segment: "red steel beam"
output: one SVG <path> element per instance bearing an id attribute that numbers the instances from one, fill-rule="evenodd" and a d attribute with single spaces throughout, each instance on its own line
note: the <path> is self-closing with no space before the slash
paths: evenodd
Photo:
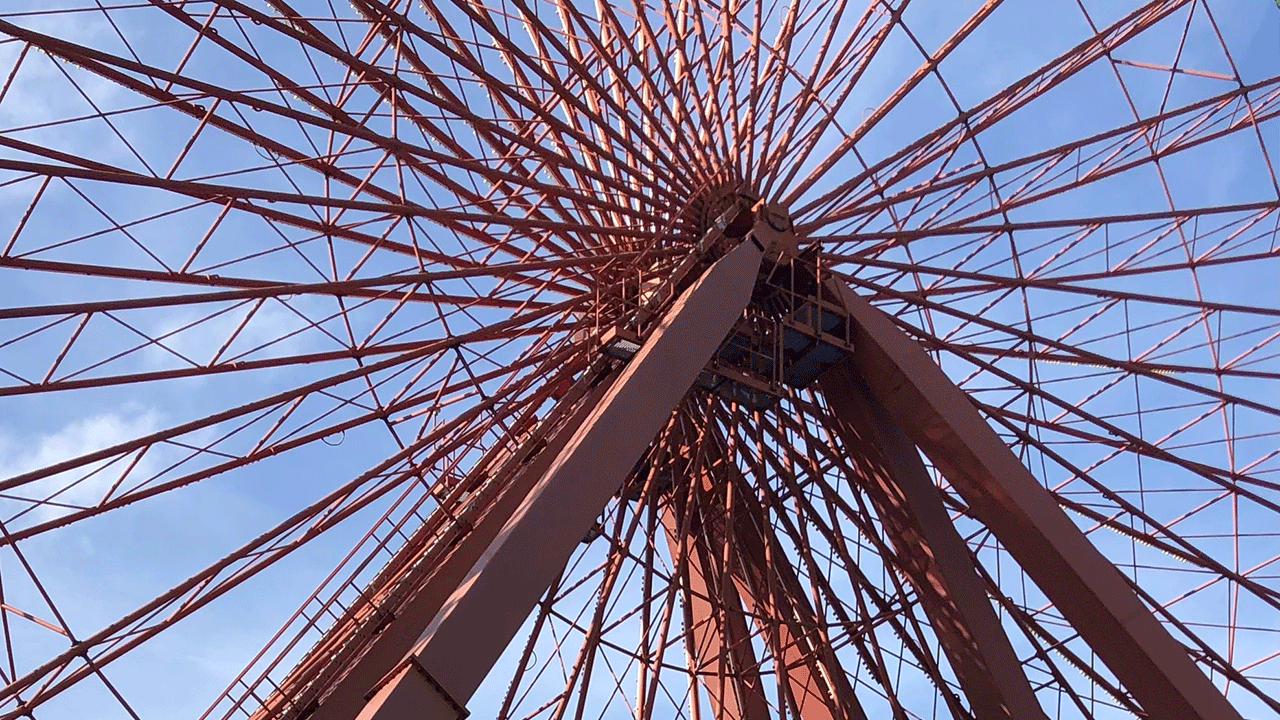
<path id="1" fill-rule="evenodd" d="M 438 292 L 419 292 L 418 288 L 443 281 L 480 277 L 510 278 L 521 273 L 589 267 L 632 260 L 639 252 L 617 252 L 591 257 L 578 257 L 554 260 L 503 263 L 464 268 L 306 283 L 265 280 L 219 275 L 177 273 L 162 271 L 0 256 L 0 268 L 12 267 L 16 269 L 90 276 L 226 287 L 231 289 L 200 293 L 134 297 L 111 300 L 8 307 L 0 308 L 0 319 L 49 316 L 228 302 L 304 294 L 398 300 L 402 298 L 420 302 L 435 302 L 462 297 Z M 536 307 L 546 304 L 524 300 L 500 300 L 503 305 Z M 492 299 L 473 294 L 466 302 L 480 305 Z M 568 274 L 570 280 L 580 279 Z"/>
<path id="2" fill-rule="evenodd" d="M 722 581 L 725 569 L 715 556 L 714 549 L 720 547 L 693 532 L 694 524 L 686 526 L 681 514 L 695 511 L 685 503 L 681 503 L 683 511 L 673 511 L 670 505 L 662 509 L 661 519 L 672 558 L 681 557 L 681 541 L 688 543 L 687 581 L 689 585 L 685 594 L 693 615 L 692 633 L 696 647 L 690 649 L 702 681 L 707 690 L 716 720 L 769 720 L 771 715 L 759 672 L 759 664 L 752 646 L 744 608 L 735 583 Z"/>
<path id="3" fill-rule="evenodd" d="M 1093 62 L 1107 55 L 1188 4 L 1189 0 L 1152 0 L 1065 52 L 1030 74 L 1011 83 L 999 92 L 947 121 L 934 130 L 883 159 L 836 187 L 795 209 L 795 216 L 806 215 L 824 205 L 830 206 L 874 177 L 880 178 L 879 187 L 887 187 L 952 151 L 967 138 L 979 134 L 1059 85 L 1092 66 Z M 812 224 L 800 226 L 801 233 L 808 233 Z M 817 214 L 824 224 L 828 217 L 823 214 Z"/>
<path id="4" fill-rule="evenodd" d="M 702 541 L 711 547 L 729 547 L 731 575 L 746 612 L 754 618 L 774 656 L 779 682 L 794 704 L 793 712 L 806 720 L 868 720 L 816 612 L 808 600 L 806 590 L 776 538 L 757 497 L 737 466 L 724 459 L 712 464 L 704 474 L 697 497 L 702 508 L 698 524 Z"/>
<path id="5" fill-rule="evenodd" d="M 979 720 L 1047 720 L 1018 659 L 986 595 L 986 585 L 979 576 L 967 544 L 956 529 L 912 441 L 870 394 L 847 359 L 820 376 L 819 384 L 834 417 L 833 427 L 862 478 L 864 491 L 874 505 L 902 565 L 968 699 L 971 710 Z"/>
<path id="6" fill-rule="evenodd" d="M 763 252 L 753 241 L 743 242 L 720 259 L 684 292 L 551 467 L 447 601 L 403 664 L 375 690 L 359 720 L 399 720 L 403 718 L 457 718 L 465 714 L 464 706 L 587 531 L 615 493 L 731 329 L 749 301 Z"/>
<path id="7" fill-rule="evenodd" d="M 841 283 L 829 285 L 850 313 L 855 328 L 852 361 L 873 396 L 938 468 L 970 507 L 971 513 L 987 527 L 1152 718 L 1172 720 L 1241 720 L 1238 713 L 1136 595 L 1117 568 L 1098 551 L 981 416 L 970 400 L 917 344 L 895 327 L 891 319 Z"/>
<path id="8" fill-rule="evenodd" d="M 735 503 L 731 540 L 740 565 L 737 577 L 748 611 L 760 619 L 761 629 L 771 641 L 780 680 L 784 681 L 796 706 L 795 713 L 806 720 L 867 720 L 867 716 L 856 697 L 848 678 L 807 596 L 807 591 L 774 537 L 763 510 L 739 475 L 734 495 L 741 500 Z"/>
<path id="9" fill-rule="evenodd" d="M 582 398 L 560 429 L 547 439 L 544 447 L 522 465 L 501 467 L 513 471 L 512 480 L 500 489 L 500 493 L 471 529 L 445 544 L 447 554 L 427 569 L 417 589 L 365 645 L 353 647 L 341 673 L 328 681 L 329 687 L 315 690 L 317 703 L 307 720 L 350 720 L 364 707 L 367 693 L 412 650 L 421 633 L 485 551 L 514 512 L 577 431 L 616 377 L 616 373 L 604 378 Z M 254 717 L 263 720 L 277 716 L 287 702 L 305 707 L 312 700 L 295 697 L 295 693 L 309 688 L 290 688 L 286 684 Z M 331 662 L 330 656 L 345 649 L 331 646 L 312 652 L 322 661 Z M 332 630 L 330 635 L 335 643 L 346 639 L 346 635 L 356 631 L 355 626 Z M 464 516 L 451 528 L 439 532 L 462 533 L 470 521 Z M 524 455 L 526 448 L 520 448 L 517 455 Z"/>

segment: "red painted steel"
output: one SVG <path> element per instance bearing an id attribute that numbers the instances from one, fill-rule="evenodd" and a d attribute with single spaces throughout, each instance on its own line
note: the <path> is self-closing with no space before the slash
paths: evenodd
<path id="1" fill-rule="evenodd" d="M 985 524 L 1149 714 L 1159 719 L 1237 720 L 1241 717 L 1137 596 L 1120 573 L 1094 547 L 977 412 L 976 408 L 921 348 L 896 328 L 888 317 L 840 283 L 831 284 L 858 327 L 852 359 L 874 398 L 881 403 L 966 501 L 972 514 Z"/>
<path id="2" fill-rule="evenodd" d="M 465 704 L 567 558 L 657 434 L 745 308 L 754 285 L 762 253 L 754 243 L 747 240 L 718 260 L 679 298 L 563 452 L 445 604 L 412 651 L 419 665 L 456 703 Z M 379 690 L 359 717 L 363 720 L 398 720 L 391 709 L 404 693 L 413 698 L 431 688 L 406 670 Z"/>
<path id="3" fill-rule="evenodd" d="M 618 386 L 596 341 L 609 326 L 651 311 L 646 289 L 702 259 L 704 231 L 735 196 L 787 202 L 819 275 L 841 278 L 892 321 L 867 308 L 851 375 L 824 378 L 827 397 L 767 378 L 767 342 L 714 363 L 759 393 L 689 393 L 585 541 L 533 614 L 531 636 L 509 678 L 500 717 L 588 718 L 606 691 L 615 714 L 634 672 L 636 720 L 678 713 L 729 720 L 764 720 L 772 707 L 823 719 L 858 715 L 854 692 L 882 697 L 891 717 L 1040 717 L 1026 677 L 1050 715 L 1231 719 L 1219 692 L 1245 712 L 1280 711 L 1274 691 L 1278 630 L 1252 618 L 1277 612 L 1277 408 L 1280 309 L 1255 287 L 1273 276 L 1280 191 L 1271 141 L 1280 115 L 1280 77 L 1234 47 L 1255 29 L 1225 0 L 1134 0 L 1124 9 L 1062 2 L 1062 46 L 992 93 L 967 67 L 990 39 L 1029 22 L 1024 4 L 985 0 L 944 28 L 912 0 L 761 3 L 375 0 L 80 3 L 0 2 L 0 411 L 25 421 L 0 428 L 0 676 L 0 720 L 20 720 L 102 701 L 130 717 L 146 717 L 147 687 L 113 684 L 149 662 L 139 646 L 331 532 L 359 538 L 285 622 L 201 719 L 351 720 L 374 689 L 384 690 L 382 714 L 462 713 L 461 694 L 437 681 L 456 658 L 474 679 L 516 616 L 446 607 L 460 629 L 436 643 L 484 651 L 419 657 L 408 652 L 460 586 L 548 470 L 582 439 L 573 428 Z M 288 497 L 279 523 L 253 527 L 195 571 L 147 566 L 168 582 L 93 625 L 40 557 L 52 545 L 107 547 L 99 532 L 261 472 L 284 481 L 318 452 L 343 452 L 319 497 Z M 576 531 L 554 527 L 564 515 L 598 509 L 595 500 L 524 522 L 554 536 L 541 578 Z M 932 490 L 913 444 L 922 445 L 952 485 Z M 787 322 L 786 310 L 759 293 L 752 322 Z M 955 532 L 984 522 L 1015 556 L 985 552 L 986 535 Z M 98 572 L 71 552 L 57 558 L 61 577 Z M 1222 195 L 1199 184 L 1225 170 L 1240 178 Z M 1043 491 L 1013 453 L 1043 461 Z M 868 382 L 868 395 L 840 410 L 850 383 Z M 776 369 L 796 359 L 768 332 Z M 157 407 L 134 427 L 118 419 L 154 401 Z M 523 566 L 480 581 L 520 585 Z M 875 62 L 886 48 L 908 52 L 907 64 Z M 237 590 L 266 612 L 276 599 Z M 138 569 L 120 555 L 118 580 Z"/>
<path id="4" fill-rule="evenodd" d="M 728 481 L 735 484 L 732 524 L 728 542 L 735 550 L 739 563 L 737 581 L 748 610 L 756 617 L 774 655 L 775 670 L 785 681 L 785 689 L 794 715 L 809 720 L 867 720 L 867 715 L 854 692 L 850 678 L 831 644 L 830 636 L 808 598 L 807 589 L 791 565 L 791 561 L 775 537 L 764 513 L 736 468 L 724 468 Z"/>
<path id="5" fill-rule="evenodd" d="M 789 713 L 807 720 L 867 720 L 862 706 L 799 577 L 777 538 L 750 486 L 739 469 L 722 459 L 707 464 L 703 471 L 687 478 L 696 501 L 686 508 L 676 499 L 676 513 L 668 509 L 663 518 L 676 554 L 680 542 L 704 552 L 724 552 L 720 568 L 722 579 L 732 585 L 773 659 L 774 670 L 784 681 L 781 689 Z M 710 684 L 714 678 L 706 678 L 703 683 Z"/>
<path id="6" fill-rule="evenodd" d="M 420 562 L 400 575 L 374 580 L 366 591 L 377 593 L 369 602 L 367 614 L 377 613 L 386 618 L 363 643 L 351 643 L 362 629 L 362 617 L 344 618 L 309 655 L 319 667 L 300 666 L 293 676 L 308 683 L 303 688 L 284 684 L 253 717 L 264 720 L 278 716 L 285 707 L 309 708 L 308 720 L 349 720 L 361 711 L 369 694 L 393 672 L 409 670 L 403 662 L 426 627 L 514 513 L 616 380 L 616 371 L 598 379 L 573 403 L 564 403 L 569 416 L 551 438 L 532 437 L 505 460 L 478 463 L 476 469 L 494 468 L 494 473 L 511 475 L 510 480 L 468 500 L 466 511 L 483 510 L 477 519 L 464 510 L 445 528 L 426 526 L 419 531 L 431 545 L 420 550 L 435 562 Z M 533 457 L 521 460 L 526 454 L 537 451 Z M 422 576 L 417 578 L 403 576 L 410 573 Z"/>
<path id="7" fill-rule="evenodd" d="M 676 492 L 662 512 L 661 520 L 671 559 L 686 558 L 683 581 L 687 583 L 684 600 L 690 608 L 692 645 L 689 651 L 694 657 L 696 671 L 710 698 L 713 714 L 716 720 L 769 720 L 771 714 L 759 671 L 759 662 L 751 642 L 751 631 L 747 621 L 747 610 L 721 553 L 725 546 L 723 536 L 718 546 L 704 534 L 693 532 L 691 513 L 696 511 L 688 505 L 685 493 Z"/>
<path id="8" fill-rule="evenodd" d="M 970 550 L 955 528 L 914 444 L 881 406 L 872 398 L 848 358 L 818 378 L 822 393 L 834 415 L 833 429 L 839 435 L 855 469 L 860 472 L 865 490 L 894 546 L 905 573 L 919 595 L 925 611 L 976 718 L 1020 720 L 1046 717 L 1024 672 L 1023 667 L 987 597 L 987 584 L 978 576 Z"/>

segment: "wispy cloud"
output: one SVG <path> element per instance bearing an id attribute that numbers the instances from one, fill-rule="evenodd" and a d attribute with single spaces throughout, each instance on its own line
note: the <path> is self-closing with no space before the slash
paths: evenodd
<path id="1" fill-rule="evenodd" d="M 7 479 L 96 451 L 154 431 L 160 427 L 162 416 L 156 409 L 129 402 L 117 409 L 74 420 L 59 429 L 46 433 L 27 433 L 17 428 L 0 426 L 0 479 Z M 0 502 L 0 507 L 7 508 L 6 516 L 29 512 L 38 520 L 46 520 L 68 512 L 66 505 L 82 505 L 96 503 L 111 486 L 125 466 L 118 462 L 105 468 L 110 461 L 101 461 L 76 470 L 58 474 L 33 482 L 7 494 Z M 144 457 L 132 471 L 141 477 L 148 474 L 148 467 L 157 459 Z M 56 504 L 32 505 L 45 497 Z"/>

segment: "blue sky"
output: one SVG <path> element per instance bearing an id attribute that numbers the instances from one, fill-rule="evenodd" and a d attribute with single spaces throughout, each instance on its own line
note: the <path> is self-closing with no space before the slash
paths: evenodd
<path id="1" fill-rule="evenodd" d="M 22 543 L 21 550 L 77 635 L 88 635 L 395 452 L 420 426 L 369 423 L 316 443 Z M 210 226 L 218 228 L 191 267 L 200 273 L 302 282 L 433 269 L 402 256 L 343 242 L 327 243 L 304 230 L 267 224 L 159 190 L 77 182 L 96 208 L 63 182 L 53 183 L 29 219 L 20 219 L 40 181 L 5 171 L 0 177 L 0 243 L 20 220 L 26 225 L 12 255 L 148 269 L 181 266 Z M 196 717 L 392 501 L 389 496 L 111 666 L 108 672 L 143 718 Z M 19 475 L 353 368 L 349 360 L 176 380 L 0 398 L 0 478 Z M 248 360 L 342 349 L 349 342 L 333 296 L 299 294 L 254 305 L 238 302 L 132 311 L 120 317 L 160 343 L 149 343 L 120 323 L 97 316 L 63 362 L 70 369 L 125 352 L 87 375 L 163 371 L 241 354 Z M 141 173 L 163 175 L 191 135 L 197 121 L 164 107 L 125 112 L 110 121 L 61 122 L 92 111 L 133 109 L 146 101 L 112 83 L 32 51 L 0 102 L 0 134 Z M 1100 61 L 979 136 L 983 158 L 994 165 L 1134 121 L 1121 81 L 1144 118 L 1159 108 L 1168 73 Z M 1077 3 L 1008 1 L 939 66 L 961 107 L 974 105 L 1089 36 Z M 1035 292 L 1036 330 L 1123 360 L 1151 349 L 1170 362 L 1207 363 L 1200 325 L 1162 342 L 1186 322 L 1169 309 L 1137 302 L 1111 308 L 1105 322 L 1071 332 L 1093 310 L 1073 294 Z M 1175 208 L 1277 200 L 1265 160 L 1280 164 L 1280 133 L 1273 117 L 1255 133 L 1239 132 L 1161 161 Z M 218 173 L 268 165 L 272 154 L 220 132 L 202 131 L 176 174 L 245 187 L 323 193 L 325 183 L 313 172 L 266 169 L 218 179 Z M 1010 219 L 1024 221 L 1169 209 L 1160 178 L 1147 166 L 1013 211 Z M 202 291 L 198 288 L 0 268 L 0 306 L 17 307 Z M 1245 84 L 1280 75 L 1280 10 L 1265 0 L 1208 3 Z M 796 177 L 802 177 L 920 64 L 921 55 L 905 32 L 894 31 Z M 871 165 L 957 114 L 942 86 L 931 76 L 856 145 L 862 160 Z M 1248 231 L 1260 238 L 1250 246 L 1274 251 L 1269 261 L 1198 271 L 1206 299 L 1278 307 L 1275 210 Z M 1149 440 L 1178 430 L 1183 455 L 1224 468 L 1221 420 L 1178 429 L 1200 411 L 1176 408 L 1115 422 Z M 192 34 L 152 8 L 114 13 L 119 30 L 148 63 L 172 69 L 186 50 Z M 1010 273 L 1007 241 L 974 252 L 974 239 L 939 236 L 880 257 L 901 263 L 928 256 L 935 267 Z M 115 53 L 128 52 L 102 13 L 39 15 L 12 5 L 0 13 L 21 26 Z M 351 335 L 391 341 L 440 337 L 444 323 L 416 309 L 398 310 L 380 327 L 393 303 L 379 299 L 349 313 Z M 0 347 L 0 370 L 38 380 L 73 328 L 74 320 Z M 938 48 L 978 4 L 914 1 L 904 21 L 925 49 Z M 1084 404 L 1099 415 L 1183 402 L 1187 393 L 1158 382 L 1128 380 Z M 183 72 L 226 88 L 263 88 L 269 81 L 204 43 Z M 1228 358 L 1262 342 L 1263 369 L 1274 370 L 1277 344 L 1265 321 L 1222 315 L 1218 348 Z M 1182 11 L 1116 52 L 1125 61 L 1170 64 L 1186 14 Z M 361 412 L 336 398 L 369 398 L 357 380 L 310 398 L 279 432 L 294 431 L 313 418 L 334 422 Z M 103 684 L 88 681 L 48 703 L 37 718 L 113 717 Z M 1233 75 L 1202 12 L 1193 15 L 1179 67 Z M 1095 474 L 1122 488 L 1136 476 L 1185 488 L 1199 479 L 1168 475 L 1167 465 L 1121 452 Z M 145 454 L 132 474 L 172 477 L 222 460 L 169 443 Z M 1276 418 L 1242 410 L 1231 422 L 1242 464 L 1274 449 Z M 258 49 L 279 72 L 307 83 L 313 71 L 295 45 L 262 28 L 246 26 Z M 1280 552 L 1276 514 L 1247 502 L 1234 510 L 1240 522 L 1273 533 L 1241 544 L 1240 567 Z M 1102 383 L 1073 365 L 1039 362 L 1040 380 L 1069 402 L 1083 403 Z M 43 617 L 48 611 L 11 550 L 0 554 L 6 601 Z M 391 240 L 431 242 L 445 256 L 479 252 L 476 244 L 421 221 L 393 226 Z M 67 643 L 40 625 L 16 623 L 10 632 L 28 668 Z M 1194 298 L 1186 272 L 1096 283 L 1097 287 Z M 254 127 L 300 148 L 325 146 L 324 133 L 246 110 Z M 1180 74 L 1169 88 L 1171 109 L 1227 90 L 1235 81 Z M 1021 299 L 964 296 L 951 307 L 1002 321 L 1022 321 Z M 1097 251 L 1105 229 L 1083 239 L 1053 273 L 1087 273 L 1112 267 Z M 1222 622 L 1227 599 L 1221 586 L 1178 603 L 1181 612 Z M 1179 525 L 1186 532 L 1216 532 L 1233 521 L 1230 502 L 1216 502 Z M 241 453 L 280 416 L 273 410 L 217 447 Z M 109 487 L 107 468 L 63 493 L 64 502 L 90 502 Z M 473 703 L 473 714 L 484 717 L 509 678 L 510 656 Z M 1275 404 L 1276 382 L 1233 378 L 1227 391 Z M 511 311 L 486 308 L 445 320 L 454 334 L 483 326 Z M 453 357 L 410 365 L 420 392 L 447 375 Z M 1279 649 L 1275 632 L 1243 633 L 1238 652 L 1256 658 Z M 1047 260 L 1060 242 L 1033 249 L 1061 232 L 1044 229 L 1017 237 L 1028 258 Z M 994 376 L 982 373 L 964 384 L 995 406 L 1011 395 Z M 1168 520 L 1211 495 L 1202 488 L 1148 508 Z M 1162 600 L 1179 595 L 1188 579 L 1154 570 L 1145 581 Z M 1090 18 L 1101 27 L 1131 10 L 1132 2 L 1085 2 Z M 899 190 L 977 159 L 971 145 L 944 167 L 934 165 L 898 183 Z M 891 224 L 884 213 L 825 228 L 831 235 L 884 229 Z M 805 200 L 859 173 L 861 162 L 846 156 Z M 430 207 L 454 203 L 438 182 L 410 189 L 412 199 Z M 1028 464 L 1051 487 L 1070 480 L 1068 471 L 1032 455 Z M 208 444 L 236 427 L 231 421 L 181 436 L 183 443 Z M 933 312 L 937 335 L 973 333 L 973 325 Z M 1061 445 L 1072 461 L 1087 467 L 1106 456 L 1098 448 Z M 1091 535 L 1106 552 L 1128 556 L 1134 544 L 1102 532 Z M 0 338 L 17 338 L 45 321 L 5 318 Z M 438 284 L 442 291 L 487 294 L 484 278 Z M 1159 262 L 1178 242 L 1173 235 L 1155 242 L 1141 262 Z M 1274 455 L 1247 472 L 1275 483 L 1280 465 Z M 1244 604 L 1260 628 L 1280 627 L 1276 613 Z M 943 366 L 959 381 L 973 373 L 973 365 L 949 356 Z M 0 72 L 13 67 L 21 44 L 0 43 Z M 18 526 L 53 519 L 58 512 L 37 508 L 16 519 Z M 475 397 L 442 408 L 425 422 L 447 421 Z M 879 269 L 849 264 L 846 271 L 880 283 Z M 53 475 L 28 493 L 74 482 L 71 475 Z M 1114 338 L 1125 318 L 1152 329 Z M 30 505 L 10 496 L 1 502 L 7 518 Z M 112 230 L 103 213 L 119 221 L 141 220 L 126 233 Z M 1248 718 L 1274 717 L 1261 707 L 1241 705 Z M 598 563 L 599 547 L 586 546 L 586 566 Z M 385 391 L 408 381 L 384 372 Z M 377 236 L 388 223 L 370 218 L 366 230 Z M 1260 575 L 1274 589 L 1280 575 L 1274 567 Z M 421 135 L 397 125 L 395 131 L 426 145 Z M 305 107 L 266 90 L 259 97 Z M 371 121 L 380 133 L 393 131 L 388 119 Z M 1115 225 L 1114 232 L 1140 233 L 1140 225 Z M 0 160 L 33 156 L 5 148 Z M 327 79 L 339 77 L 339 67 L 320 68 Z M 497 353 L 504 360 L 517 356 L 520 346 Z M 1279 675 L 1274 659 L 1259 674 Z M 1008 567 L 1008 558 L 991 556 L 993 566 Z M 394 187 L 386 169 L 375 177 Z"/>

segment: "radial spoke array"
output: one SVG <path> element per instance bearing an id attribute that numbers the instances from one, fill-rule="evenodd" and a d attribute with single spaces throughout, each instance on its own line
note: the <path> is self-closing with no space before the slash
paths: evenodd
<path id="1" fill-rule="evenodd" d="M 0 718 L 305 718 L 371 653 L 386 623 L 416 611 L 466 537 L 496 523 L 527 462 L 585 414 L 601 383 L 626 365 L 603 345 L 620 323 L 655 323 L 706 257 L 704 235 L 742 194 L 786 209 L 820 271 L 870 301 L 931 355 L 1244 718 L 1280 717 L 1280 578 L 1280 92 L 1275 7 L 1211 0 L 1001 2 L 908 0 L 744 2 L 536 0 L 287 0 L 17 0 L 0 7 L 0 714 Z M 878 477 L 885 459 L 846 431 L 819 387 L 778 386 L 767 408 L 693 388 L 564 567 L 469 707 L 477 718 L 972 718 L 988 711 L 971 696 L 981 663 L 963 655 L 950 598 L 926 585 L 930 564 Z M 927 467 L 974 571 L 1042 712 L 1051 719 L 1144 717 L 1143 708 L 935 467 Z"/>

